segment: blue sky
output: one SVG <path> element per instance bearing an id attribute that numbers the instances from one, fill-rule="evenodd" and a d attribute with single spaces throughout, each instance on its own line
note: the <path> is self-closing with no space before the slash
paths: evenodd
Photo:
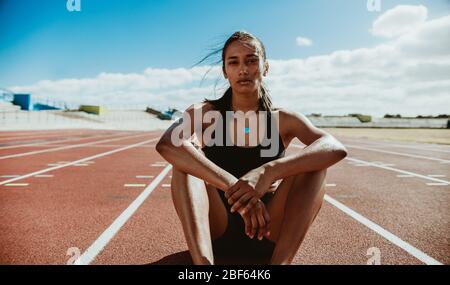
<path id="1" fill-rule="evenodd" d="M 81 0 L 81 12 L 69 12 L 66 8 L 67 0 L 0 0 L 0 87 L 7 88 L 17 93 L 31 93 L 35 97 L 55 99 L 75 104 L 101 104 L 150 106 L 162 109 L 169 107 L 184 109 L 193 103 L 220 95 L 210 81 L 200 84 L 207 67 L 191 67 L 207 53 L 211 47 L 219 47 L 233 31 L 244 29 L 258 36 L 265 44 L 270 65 L 269 74 L 265 80 L 276 106 L 290 108 L 298 112 L 336 115 L 361 112 L 378 116 L 388 113 L 411 115 L 434 115 L 447 113 L 450 92 L 450 1 L 446 0 L 380 0 L 382 10 L 373 12 L 368 11 L 366 2 L 378 0 L 235 0 L 224 1 L 204 0 Z M 298 45 L 299 37 L 309 39 L 312 44 L 308 46 Z M 221 79 L 220 69 L 215 69 L 212 75 Z"/>
<path id="2" fill-rule="evenodd" d="M 336 50 L 372 46 L 380 41 L 367 32 L 373 21 L 380 13 L 367 11 L 365 0 L 340 1 L 320 0 L 299 1 L 249 0 L 214 1 L 210 0 L 166 1 L 124 0 L 81 0 L 82 12 L 69 12 L 66 8 L 66 0 L 0 0 L 0 87 L 28 84 L 47 79 L 76 78 L 92 77 L 102 72 L 139 72 L 149 67 L 164 68 L 189 67 L 208 51 L 208 47 L 226 39 L 227 35 L 236 30 L 245 29 L 260 37 L 266 45 L 269 58 L 278 59 L 304 58 L 309 56 L 328 53 Z M 431 19 L 449 11 L 449 1 L 381 1 L 383 11 L 399 4 L 410 4 L 427 3 L 428 12 Z M 295 40 L 298 35 L 313 39 L 312 47 L 298 47 Z"/>

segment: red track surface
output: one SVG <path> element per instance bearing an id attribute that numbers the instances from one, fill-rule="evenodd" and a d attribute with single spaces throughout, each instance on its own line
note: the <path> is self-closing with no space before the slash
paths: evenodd
<path id="1" fill-rule="evenodd" d="M 153 148 L 161 132 L 130 132 L 86 130 L 61 130 L 57 131 L 0 132 L 0 264 L 66 264 L 71 256 L 67 254 L 69 248 L 78 248 L 81 255 L 91 246 L 96 249 L 91 260 L 81 258 L 81 263 L 100 264 L 187 264 L 190 260 L 180 223 L 173 207 L 170 195 L 170 171 L 163 177 L 159 175 L 169 164 L 153 165 L 164 161 Z M 294 264 L 366 264 L 369 258 L 368 249 L 374 247 L 379 248 L 381 264 L 420 264 L 434 262 L 450 264 L 450 182 L 450 147 L 400 142 L 393 142 L 337 137 L 348 147 L 349 153 L 347 159 L 328 169 L 327 192 L 328 198 L 294 260 Z M 110 227 L 144 190 L 158 177 L 162 179 L 134 213 L 127 216 L 123 225 Z M 104 153 L 86 163 L 71 165 L 40 173 L 53 176 L 41 177 L 31 176 L 24 178 L 20 176 L 51 168 L 53 164 L 61 165 Z M 334 199 L 380 227 L 376 230 L 329 201 Z M 104 240 L 98 239 L 106 229 L 110 236 Z M 413 177 L 399 177 L 403 172 L 413 173 Z M 395 241 L 386 239 L 386 231 L 395 237 Z M 298 151 L 297 147 L 290 146 L 287 154 Z M 124 184 L 145 184 L 139 187 L 125 187 Z M 149 142 L 130 148 L 122 148 L 145 141 Z M 153 176 L 152 178 L 136 178 L 140 175 Z M 428 179 L 427 175 L 441 175 Z M 378 164 L 366 165 L 360 161 Z M 15 178 L 4 175 L 20 175 Z"/>

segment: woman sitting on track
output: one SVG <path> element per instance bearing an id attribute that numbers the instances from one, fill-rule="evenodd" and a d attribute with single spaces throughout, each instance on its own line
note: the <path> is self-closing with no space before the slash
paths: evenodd
<path id="1" fill-rule="evenodd" d="M 267 89 L 262 85 L 269 68 L 264 47 L 261 41 L 250 33 L 240 31 L 233 34 L 225 43 L 221 50 L 223 75 L 231 85 L 220 99 L 194 104 L 186 110 L 183 117 L 167 129 L 156 146 L 157 151 L 173 166 L 173 171 L 171 188 L 174 205 L 181 222 L 189 250 L 194 264 L 212 264 L 219 258 L 233 258 L 237 264 L 254 263 L 290 264 L 323 203 L 326 169 L 343 159 L 347 154 L 345 147 L 331 135 L 313 126 L 305 116 L 291 111 L 273 107 Z M 285 150 L 294 138 L 298 138 L 307 147 L 293 148 L 292 155 L 285 155 Z M 252 117 L 259 127 L 247 123 L 252 114 L 259 114 Z M 175 132 L 181 129 L 189 131 L 180 138 Z M 246 115 L 228 116 L 229 112 Z M 270 144 L 264 142 L 269 136 Z M 179 143 L 174 143 L 174 138 L 179 139 Z M 265 112 L 266 117 L 258 115 Z"/>

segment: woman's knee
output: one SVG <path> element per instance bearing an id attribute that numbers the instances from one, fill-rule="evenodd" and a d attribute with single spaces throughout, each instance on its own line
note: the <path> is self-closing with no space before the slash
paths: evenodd
<path id="1" fill-rule="evenodd" d="M 182 193 L 192 197 L 207 197 L 208 193 L 205 181 L 192 175 L 186 173 L 175 168 L 173 168 L 171 184 L 172 195 L 175 191 L 177 193 L 182 192 Z"/>
<path id="2" fill-rule="evenodd" d="M 325 182 L 327 172 L 327 168 L 322 170 L 312 171 L 299 174 L 295 176 L 294 182 L 291 190 L 304 192 L 305 190 L 308 191 L 308 190 L 321 195 L 324 190 Z"/>

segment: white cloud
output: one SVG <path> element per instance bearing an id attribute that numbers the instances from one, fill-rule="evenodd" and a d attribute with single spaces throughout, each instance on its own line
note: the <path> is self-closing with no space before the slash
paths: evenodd
<path id="1" fill-rule="evenodd" d="M 392 38 L 407 33 L 416 29 L 426 21 L 427 17 L 427 8 L 421 5 L 419 6 L 399 5 L 387 11 L 380 16 L 374 21 L 371 32 L 375 35 L 388 38 Z"/>
<path id="2" fill-rule="evenodd" d="M 450 16 L 428 20 L 410 30 L 375 47 L 335 51 L 328 54 L 301 59 L 279 60 L 269 60 L 270 67 L 268 76 L 266 80 L 275 105 L 303 113 L 344 114 L 357 112 L 379 116 L 389 113 L 408 115 L 435 115 L 447 113 L 450 100 Z M 203 66 L 189 69 L 159 69 L 149 68 L 141 73 L 125 74 L 115 74 L 103 73 L 93 78 L 79 79 L 67 79 L 55 81 L 41 81 L 30 86 L 18 86 L 9 88 L 16 92 L 29 92 L 40 97 L 50 97 L 71 102 L 121 105 L 126 104 L 141 104 L 165 109 L 170 106 L 179 109 L 184 109 L 193 103 L 201 101 L 205 98 L 217 98 L 224 92 L 218 88 L 214 97 L 214 82 L 216 78 L 222 78 L 220 67 L 215 67 L 208 76 L 207 80 L 200 86 L 200 81 L 209 67 Z M 222 80 L 219 86 L 226 82 Z"/>
<path id="3" fill-rule="evenodd" d="M 297 45 L 300 46 L 312 46 L 312 40 L 308 38 L 304 37 L 297 37 L 296 40 Z"/>

